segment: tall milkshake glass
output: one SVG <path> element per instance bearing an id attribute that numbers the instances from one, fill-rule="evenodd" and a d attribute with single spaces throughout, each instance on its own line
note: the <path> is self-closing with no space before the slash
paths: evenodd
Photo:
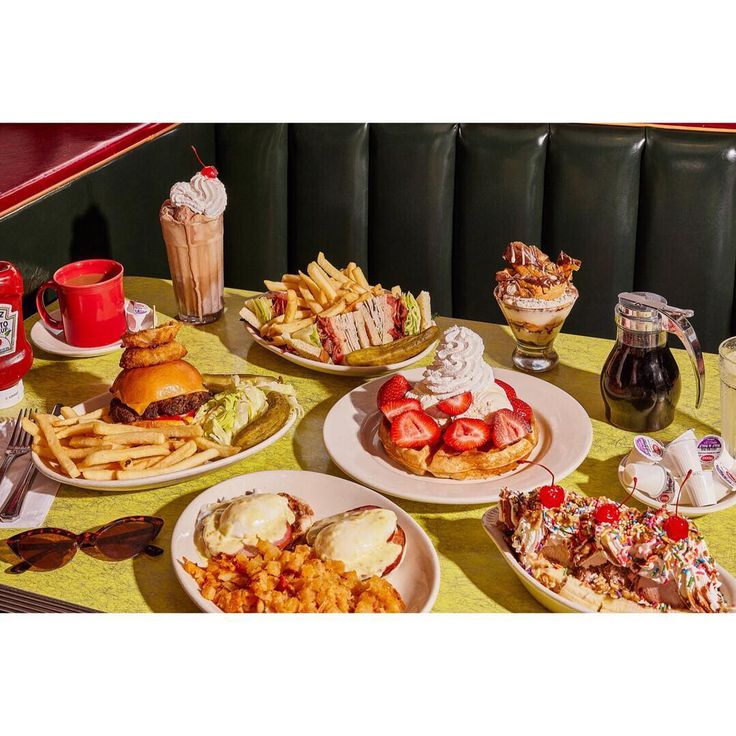
<path id="1" fill-rule="evenodd" d="M 172 187 L 169 198 L 161 206 L 159 217 L 178 308 L 178 319 L 186 323 L 205 324 L 217 320 L 224 311 L 224 297 L 223 214 L 227 201 L 224 185 L 217 179 L 217 169 L 207 165 L 188 182 L 178 182 Z"/>

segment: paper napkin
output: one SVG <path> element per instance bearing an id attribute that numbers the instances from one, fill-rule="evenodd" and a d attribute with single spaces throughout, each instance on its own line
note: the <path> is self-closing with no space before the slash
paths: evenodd
<path id="1" fill-rule="evenodd" d="M 4 528 L 21 529 L 38 527 L 42 526 L 60 485 L 37 472 L 37 474 L 23 504 L 20 517 L 13 521 L 6 522 L 0 521 L 0 529 Z M 19 482 L 28 466 L 32 462 L 29 453 L 16 459 L 8 472 L 0 483 L 0 507 L 10 494 L 15 484 Z M 8 444 L 13 428 L 15 420 L 0 420 L 0 464 L 5 457 L 4 451 Z"/>

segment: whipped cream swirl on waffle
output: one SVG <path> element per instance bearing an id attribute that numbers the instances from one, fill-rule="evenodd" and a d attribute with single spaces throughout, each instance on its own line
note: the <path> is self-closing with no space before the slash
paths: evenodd
<path id="1" fill-rule="evenodd" d="M 198 172 L 187 182 L 179 182 L 174 184 L 170 191 L 171 202 L 176 206 L 187 206 L 195 213 L 215 218 L 223 213 L 227 203 L 227 197 L 225 187 L 219 179 L 207 177 Z"/>
<path id="2" fill-rule="evenodd" d="M 418 399 L 425 410 L 439 420 L 447 418 L 440 412 L 431 410 L 438 402 L 468 391 L 473 394 L 473 404 L 463 416 L 484 418 L 501 408 L 511 408 L 505 393 L 496 383 L 492 367 L 484 359 L 484 342 L 478 334 L 463 326 L 453 326 L 446 330 L 437 349 L 433 363 L 426 368 L 422 380 L 414 386 L 407 396 Z"/>
<path id="3" fill-rule="evenodd" d="M 484 360 L 484 344 L 481 337 L 464 326 L 454 326 L 445 331 L 436 353 L 434 362 L 426 369 L 422 383 L 432 393 L 444 399 L 466 391 L 476 392 L 494 381 L 493 369 Z"/>

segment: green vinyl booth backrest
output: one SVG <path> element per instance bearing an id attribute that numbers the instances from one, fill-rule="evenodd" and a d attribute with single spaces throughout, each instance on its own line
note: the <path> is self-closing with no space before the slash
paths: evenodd
<path id="1" fill-rule="evenodd" d="M 338 266 L 352 260 L 362 264 L 372 282 L 431 291 L 435 312 L 497 323 L 503 320 L 492 296 L 495 272 L 502 267 L 501 253 L 511 239 L 537 244 L 554 257 L 560 249 L 584 262 L 575 279 L 581 296 L 565 327 L 569 332 L 606 337 L 614 336 L 613 309 L 618 292 L 635 289 L 659 292 L 675 305 L 695 309 L 694 325 L 706 349 L 714 351 L 721 340 L 735 332 L 734 283 L 736 272 L 736 134 L 651 127 L 563 124 L 220 124 L 183 126 L 0 223 L 0 257 L 20 258 L 52 268 L 69 259 L 73 220 L 94 214 L 108 254 L 124 262 L 130 274 L 168 275 L 156 214 L 172 182 L 188 178 L 197 169 L 188 151 L 192 142 L 217 166 L 229 193 L 225 217 L 227 286 L 260 289 L 264 277 L 277 278 L 287 271 L 305 267 L 321 249 Z M 88 242 L 84 254 L 95 251 L 95 242 Z"/>

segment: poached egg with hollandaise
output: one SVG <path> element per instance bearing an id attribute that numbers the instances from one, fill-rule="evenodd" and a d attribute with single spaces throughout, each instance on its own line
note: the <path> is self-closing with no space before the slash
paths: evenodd
<path id="1" fill-rule="evenodd" d="M 194 541 L 200 552 L 208 558 L 218 554 L 236 554 L 246 547 L 255 546 L 259 539 L 283 548 L 296 536 L 302 533 L 311 520 L 312 510 L 307 504 L 285 493 L 251 493 L 233 499 L 204 506 L 200 511 L 196 523 Z"/>
<path id="2" fill-rule="evenodd" d="M 346 570 L 355 572 L 362 579 L 374 576 L 383 576 L 395 568 L 401 560 L 405 545 L 405 534 L 398 524 L 396 515 L 393 511 L 376 507 L 362 507 L 319 520 L 307 531 L 306 540 L 322 559 L 338 560 L 344 563 Z"/>

